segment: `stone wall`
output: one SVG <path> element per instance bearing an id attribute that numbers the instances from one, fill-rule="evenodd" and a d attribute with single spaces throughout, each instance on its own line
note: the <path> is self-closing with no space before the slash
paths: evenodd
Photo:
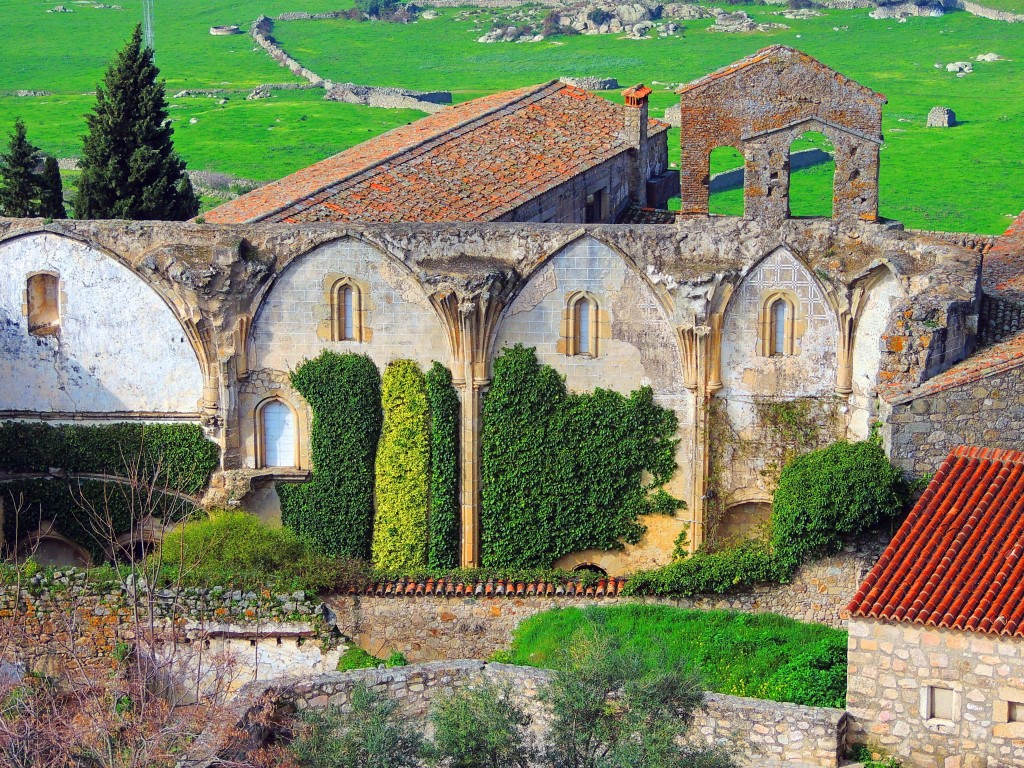
<path id="1" fill-rule="evenodd" d="M 939 0 L 944 7 L 962 10 L 977 16 L 993 20 L 1014 23 L 1024 23 L 1024 14 L 1017 14 L 1006 11 L 994 9 L 970 0 Z"/>
<path id="2" fill-rule="evenodd" d="M 919 477 L 936 471 L 951 449 L 961 445 L 974 445 L 994 448 L 1019 449 L 1024 427 L 1024 364 L 988 376 L 978 375 L 960 384 L 932 392 L 925 386 L 920 394 L 912 393 L 883 408 L 885 427 L 883 431 L 892 461 L 909 475 Z"/>
<path id="3" fill-rule="evenodd" d="M 789 584 L 759 586 L 747 591 L 692 599 L 547 597 L 506 597 L 480 598 L 333 596 L 326 600 L 340 633 L 377 657 L 398 650 L 412 662 L 466 658 L 484 659 L 510 646 L 514 629 L 524 620 L 540 612 L 569 607 L 608 606 L 637 603 L 688 608 L 737 610 L 751 613 L 772 612 L 803 621 L 843 628 L 848 617 L 845 607 L 885 545 L 881 539 L 801 567 Z"/>
<path id="4" fill-rule="evenodd" d="M 550 727 L 550 716 L 536 695 L 551 678 L 546 670 L 465 660 L 383 669 L 358 670 L 250 686 L 243 693 L 250 706 L 236 706 L 241 731 L 251 739 L 230 745 L 200 745 L 197 753 L 204 749 L 225 758 L 237 757 L 243 747 L 255 745 L 268 735 L 266 712 L 288 705 L 301 710 L 312 707 L 346 706 L 354 686 L 362 683 L 397 699 L 402 716 L 422 723 L 435 696 L 456 688 L 488 681 L 510 686 L 516 700 L 533 717 L 530 732 L 535 741 L 541 741 Z M 845 713 L 839 710 L 800 706 L 715 694 L 706 694 L 705 708 L 698 712 L 690 734 L 694 743 L 725 745 L 735 751 L 739 765 L 772 768 L 831 768 L 837 765 L 845 745 Z M 195 754 L 196 762 L 203 760 L 201 754 Z"/>
<path id="5" fill-rule="evenodd" d="M 875 744 L 915 768 L 981 768 L 1024 764 L 1024 723 L 1012 722 L 1010 703 L 1024 704 L 1024 640 L 1013 638 L 858 618 L 850 621 L 848 684 L 849 733 L 851 742 Z M 929 686 L 952 691 L 952 719 L 930 717 Z"/>

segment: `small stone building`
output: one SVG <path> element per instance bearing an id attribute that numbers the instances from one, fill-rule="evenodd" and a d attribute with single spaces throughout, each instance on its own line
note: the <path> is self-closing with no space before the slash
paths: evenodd
<path id="1" fill-rule="evenodd" d="M 870 744 L 916 768 L 991 768 L 1024 764 L 1024 452 L 962 446 L 950 452 L 914 509 L 865 580 L 850 605 L 847 706 L 851 742 Z"/>

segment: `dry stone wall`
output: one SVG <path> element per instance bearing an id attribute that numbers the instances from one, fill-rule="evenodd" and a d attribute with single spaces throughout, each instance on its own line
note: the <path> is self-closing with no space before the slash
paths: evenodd
<path id="1" fill-rule="evenodd" d="M 516 700 L 532 717 L 530 733 L 535 742 L 543 740 L 550 727 L 550 715 L 537 696 L 551 678 L 547 670 L 462 660 L 384 669 L 366 669 L 249 686 L 243 693 L 249 706 L 236 706 L 240 731 L 249 737 L 228 745 L 199 744 L 192 765 L 203 763 L 203 749 L 226 759 L 236 758 L 269 736 L 267 713 L 287 706 L 301 710 L 331 705 L 343 707 L 349 702 L 352 690 L 358 683 L 388 694 L 399 702 L 401 716 L 422 723 L 435 696 L 451 690 L 487 681 L 509 686 Z M 830 768 L 837 765 L 845 745 L 845 712 L 838 710 L 802 706 L 707 693 L 704 708 L 697 713 L 690 735 L 694 744 L 723 745 L 735 750 L 739 765 L 772 768 Z"/>

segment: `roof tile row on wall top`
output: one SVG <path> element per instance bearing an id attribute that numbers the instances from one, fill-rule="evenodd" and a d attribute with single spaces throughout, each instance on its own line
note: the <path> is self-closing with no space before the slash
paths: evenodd
<path id="1" fill-rule="evenodd" d="M 411 597 L 428 596 L 493 598 L 502 597 L 614 597 L 621 593 L 626 583 L 625 578 L 607 578 L 588 584 L 577 581 L 558 582 L 542 581 L 491 580 L 467 582 L 461 579 L 437 579 L 415 580 L 399 579 L 372 583 L 361 589 L 351 585 L 346 592 L 350 595 L 363 595 L 381 597 Z"/>

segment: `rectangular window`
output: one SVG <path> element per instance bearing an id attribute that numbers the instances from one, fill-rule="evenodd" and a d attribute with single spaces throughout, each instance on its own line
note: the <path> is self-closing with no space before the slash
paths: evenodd
<path id="1" fill-rule="evenodd" d="M 1020 723 L 1024 722 L 1024 703 L 1011 701 L 1008 704 L 1008 722 L 1013 723 Z"/>
<path id="2" fill-rule="evenodd" d="M 585 200 L 585 223 L 599 223 L 603 221 L 603 207 L 604 189 L 588 194 Z"/>
<path id="3" fill-rule="evenodd" d="M 953 721 L 955 714 L 955 694 L 952 689 L 936 686 L 930 686 L 928 690 L 928 705 L 927 718 Z"/>
<path id="4" fill-rule="evenodd" d="M 354 292 L 351 287 L 346 287 L 343 291 L 344 308 L 343 309 L 343 334 L 342 338 L 345 340 L 352 340 L 355 338 L 354 331 Z"/>

